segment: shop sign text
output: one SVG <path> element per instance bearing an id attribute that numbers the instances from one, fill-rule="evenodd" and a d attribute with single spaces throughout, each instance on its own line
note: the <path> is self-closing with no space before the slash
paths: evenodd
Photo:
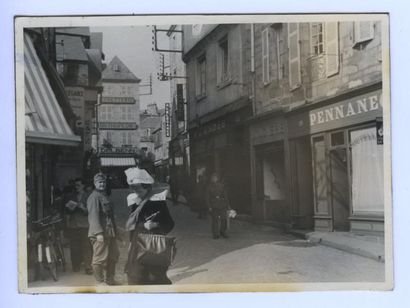
<path id="1" fill-rule="evenodd" d="M 368 113 L 376 111 L 382 108 L 381 92 L 373 93 L 356 99 L 334 104 L 320 109 L 312 110 L 309 115 L 311 127 L 335 121 L 359 116 Z"/>

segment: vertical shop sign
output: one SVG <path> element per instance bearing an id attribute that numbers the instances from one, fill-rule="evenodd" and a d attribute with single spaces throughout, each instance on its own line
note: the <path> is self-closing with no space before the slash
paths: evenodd
<path id="1" fill-rule="evenodd" d="M 177 84 L 177 121 L 183 122 L 184 120 L 184 105 L 183 88 L 183 84 Z"/>
<path id="2" fill-rule="evenodd" d="M 170 137 L 170 103 L 165 103 L 165 133 L 166 137 Z"/>

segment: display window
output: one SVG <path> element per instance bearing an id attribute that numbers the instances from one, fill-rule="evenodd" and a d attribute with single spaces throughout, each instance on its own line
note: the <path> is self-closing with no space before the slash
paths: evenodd
<path id="1" fill-rule="evenodd" d="M 383 213 L 384 207 L 384 197 L 383 193 L 384 189 L 383 158 L 383 145 L 377 145 L 376 127 L 367 127 L 349 131 L 351 158 L 351 171 L 352 193 L 352 207 L 353 213 L 374 212 L 378 212 Z"/>

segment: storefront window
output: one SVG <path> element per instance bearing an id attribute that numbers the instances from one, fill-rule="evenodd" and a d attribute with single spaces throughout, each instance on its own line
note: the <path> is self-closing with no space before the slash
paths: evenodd
<path id="1" fill-rule="evenodd" d="M 275 149 L 269 148 L 259 149 L 257 154 L 256 169 L 256 174 L 257 184 L 256 182 L 257 195 L 260 200 L 285 200 L 285 176 L 283 148 L 279 147 Z"/>
<path id="2" fill-rule="evenodd" d="M 350 139 L 352 167 L 352 200 L 353 212 L 383 212 L 383 162 L 383 145 L 377 145 L 375 126 L 350 132 Z"/>

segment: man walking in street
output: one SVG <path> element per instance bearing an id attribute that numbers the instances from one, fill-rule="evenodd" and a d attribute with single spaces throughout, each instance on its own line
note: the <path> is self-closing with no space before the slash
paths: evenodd
<path id="1" fill-rule="evenodd" d="M 227 210 L 230 209 L 228 197 L 225 189 L 223 183 L 220 182 L 217 174 L 213 173 L 211 177 L 211 181 L 207 189 L 206 194 L 206 202 L 210 212 L 212 224 L 212 230 L 213 238 L 217 239 L 221 236 L 227 239 Z"/>
<path id="2" fill-rule="evenodd" d="M 95 279 L 98 284 L 114 285 L 118 284 L 115 280 L 115 267 L 119 257 L 119 252 L 116 240 L 116 227 L 114 217 L 114 210 L 113 205 L 108 198 L 106 194 L 106 175 L 99 173 L 94 176 L 94 183 L 95 189 L 88 198 L 87 203 L 89 227 L 88 236 L 90 239 L 93 249 L 92 265 Z M 105 279 L 104 278 L 104 268 L 106 272 Z"/>

